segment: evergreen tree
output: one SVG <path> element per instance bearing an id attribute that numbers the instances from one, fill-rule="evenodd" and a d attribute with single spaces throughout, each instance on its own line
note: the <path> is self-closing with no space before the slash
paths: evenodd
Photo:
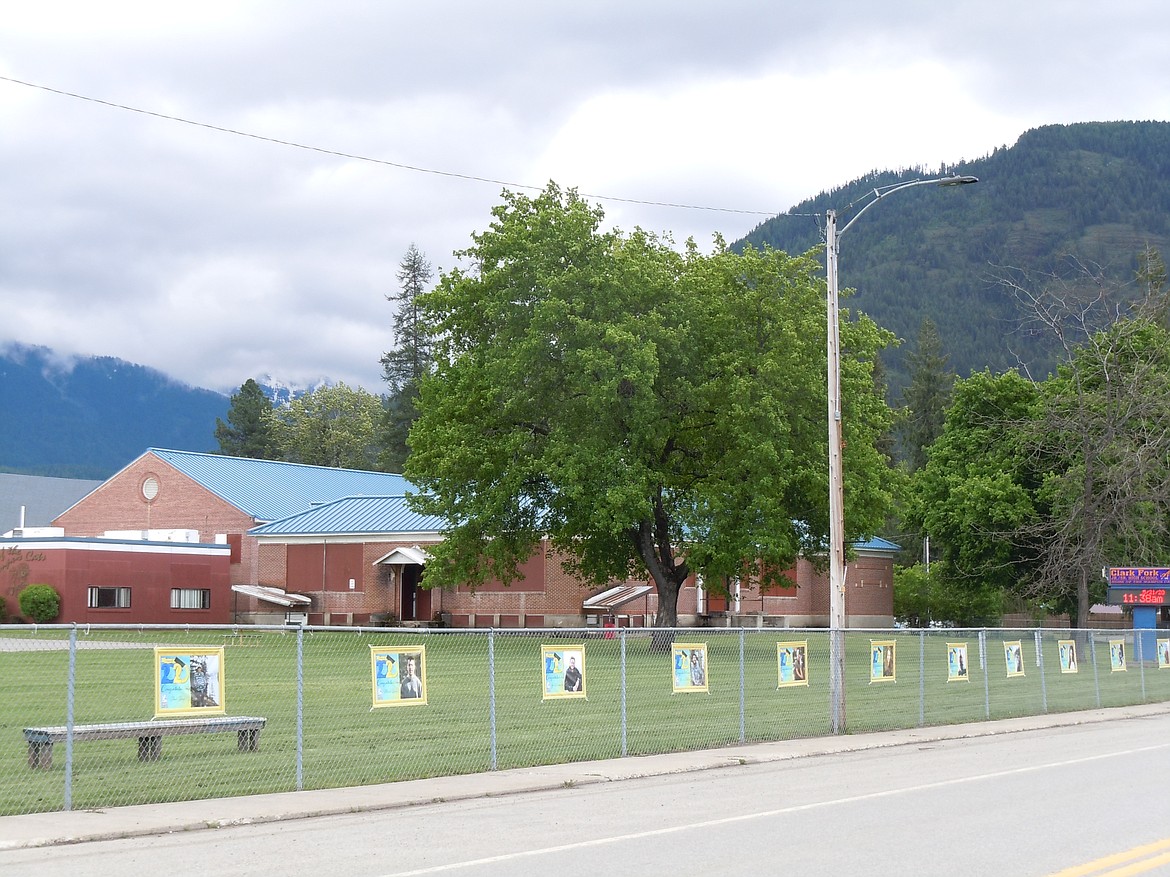
<path id="1" fill-rule="evenodd" d="M 231 407 L 228 413 L 228 423 L 216 418 L 215 436 L 219 444 L 220 454 L 257 459 L 279 459 L 280 455 L 276 448 L 270 426 L 272 403 L 254 379 L 249 378 L 231 398 Z"/>
<path id="2" fill-rule="evenodd" d="M 433 275 L 432 266 L 412 242 L 400 263 L 397 277 L 401 285 L 399 293 L 385 296 L 398 306 L 393 321 L 394 347 L 382 355 L 383 376 L 389 388 L 381 425 L 383 451 L 378 462 L 387 471 L 401 472 L 408 455 L 407 436 L 417 414 L 416 403 L 420 378 L 431 370 L 432 345 L 416 299 L 427 290 Z"/>
<path id="3" fill-rule="evenodd" d="M 912 473 L 925 465 L 928 449 L 942 433 L 946 410 L 949 406 L 955 375 L 948 367 L 948 356 L 942 352 L 942 344 L 937 328 L 932 320 L 925 318 L 922 322 L 915 351 L 906 355 L 911 381 L 903 392 L 903 407 L 900 413 L 899 432 L 903 457 Z"/>

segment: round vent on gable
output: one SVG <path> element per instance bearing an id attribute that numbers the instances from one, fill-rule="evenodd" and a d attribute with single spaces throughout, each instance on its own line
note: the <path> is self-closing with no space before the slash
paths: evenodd
<path id="1" fill-rule="evenodd" d="M 157 496 L 159 492 L 159 483 L 156 477 L 151 475 L 144 480 L 141 487 L 141 491 L 144 498 L 147 502 L 152 502 Z"/>

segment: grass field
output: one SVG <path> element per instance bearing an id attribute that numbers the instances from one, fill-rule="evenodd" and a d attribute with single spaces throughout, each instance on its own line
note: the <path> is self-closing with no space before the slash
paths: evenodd
<path id="1" fill-rule="evenodd" d="M 673 693 L 670 654 L 652 651 L 648 636 L 631 631 L 625 640 L 625 724 L 622 711 L 622 638 L 546 631 L 496 631 L 492 638 L 494 676 L 489 673 L 489 638 L 485 632 L 307 631 L 303 634 L 302 788 L 340 787 L 490 770 L 529 766 L 829 734 L 828 637 L 824 630 L 680 630 L 679 641 L 707 643 L 708 692 Z M 165 738 L 160 760 L 139 763 L 135 740 L 78 742 L 72 754 L 72 807 L 78 809 L 295 790 L 297 786 L 297 633 L 254 629 L 241 639 L 222 629 L 99 629 L 78 633 L 74 711 L 75 724 L 144 720 L 153 717 L 153 646 L 224 647 L 226 714 L 266 717 L 259 753 L 239 752 L 231 734 Z M 985 663 L 979 661 L 979 631 L 850 631 L 846 649 L 847 729 L 851 733 L 973 721 L 1170 699 L 1170 671 L 1130 661 L 1125 673 L 1111 670 L 1108 640 L 1125 636 L 1120 632 L 1081 634 L 1078 674 L 1061 673 L 1056 643 L 1069 632 L 1045 631 L 1038 665 L 1034 632 L 987 630 Z M 66 782 L 65 745 L 57 744 L 51 770 L 29 769 L 23 727 L 66 724 L 69 630 L 6 627 L 0 635 L 0 815 L 62 809 Z M 427 705 L 373 709 L 369 648 L 418 645 L 426 645 Z M 541 644 L 584 643 L 587 699 L 542 699 Z M 776 642 L 807 641 L 808 685 L 778 688 Z M 895 641 L 897 658 L 894 681 L 871 682 L 870 640 Z M 947 642 L 968 643 L 969 681 L 947 681 Z M 1007 676 L 1003 643 L 1016 639 L 1023 645 L 1024 676 Z M 494 677 L 495 724 L 490 719 Z"/>

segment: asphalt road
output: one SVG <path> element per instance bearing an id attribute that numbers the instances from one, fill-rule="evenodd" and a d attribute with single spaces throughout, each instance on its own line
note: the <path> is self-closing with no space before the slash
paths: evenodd
<path id="1" fill-rule="evenodd" d="M 1162 815 L 1170 801 L 1170 714 L 1162 714 L 964 739 L 951 739 L 510 795 L 219 829 L 0 852 L 0 873 L 31 877 L 133 875 L 354 875 L 358 877 L 405 877 L 409 875 L 504 875 L 682 877 L 689 875 L 997 875 L 1075 875 L 1170 874 L 1170 823 Z"/>

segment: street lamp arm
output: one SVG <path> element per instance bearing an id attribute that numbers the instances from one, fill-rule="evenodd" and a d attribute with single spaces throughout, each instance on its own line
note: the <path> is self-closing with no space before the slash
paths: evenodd
<path id="1" fill-rule="evenodd" d="M 963 175 L 950 176 L 926 179 L 918 179 L 895 184 L 881 189 L 875 188 L 873 192 L 873 199 L 869 201 L 841 228 L 835 233 L 838 239 L 871 207 L 883 198 L 903 189 L 925 185 L 954 186 L 978 183 L 978 177 Z"/>

